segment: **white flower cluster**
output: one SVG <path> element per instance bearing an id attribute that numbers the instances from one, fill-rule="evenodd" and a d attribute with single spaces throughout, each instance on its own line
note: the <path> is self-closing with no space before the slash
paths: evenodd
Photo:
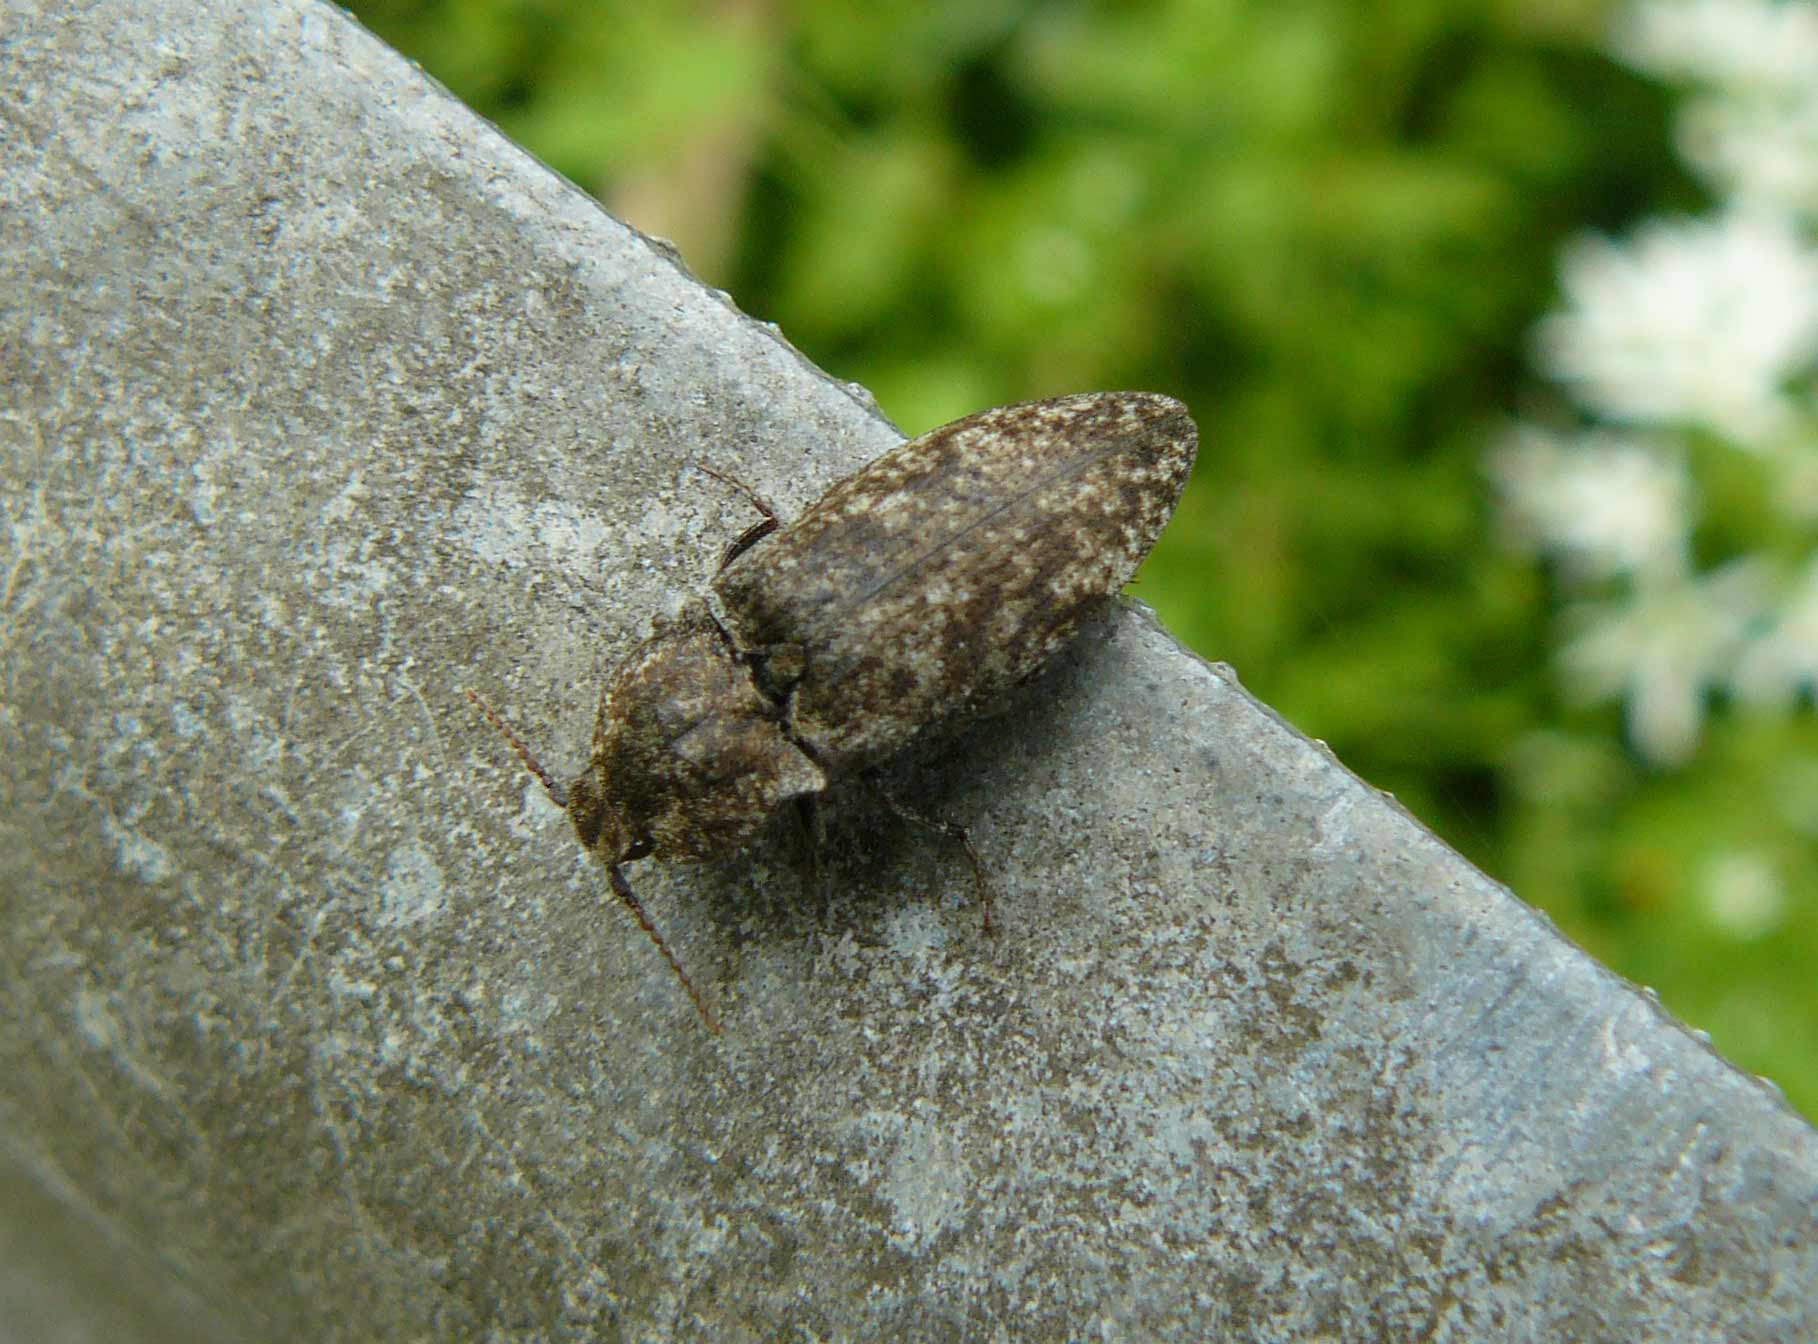
<path id="1" fill-rule="evenodd" d="M 1810 216 L 1818 207 L 1818 78 L 1818 8 L 1806 0 L 1789 3 L 1761 0 L 1650 0 L 1627 12 L 1615 38 L 1618 52 L 1638 68 L 1696 87 L 1679 120 L 1679 146 L 1685 159 L 1729 198 Z"/>
<path id="2" fill-rule="evenodd" d="M 1818 0 L 1643 0 L 1623 17 L 1617 49 L 1640 68 L 1695 85 L 1680 122 L 1682 153 L 1725 199 L 1712 218 L 1651 221 L 1626 240 L 1585 239 L 1570 247 L 1561 265 L 1565 308 L 1542 323 L 1538 358 L 1597 424 L 1566 434 L 1524 424 L 1513 431 L 1491 460 L 1508 530 L 1519 543 L 1552 556 L 1575 602 L 1561 662 L 1570 685 L 1589 698 L 1622 697 L 1636 750 L 1659 765 L 1683 761 L 1697 744 L 1709 696 L 1719 690 L 1742 702 L 1784 709 L 1818 690 L 1818 148 Z M 1784 536 L 1774 545 L 1700 572 L 1692 543 L 1697 499 L 1692 462 L 1728 451 L 1750 453 L 1771 482 Z"/>
<path id="3" fill-rule="evenodd" d="M 1562 279 L 1569 307 L 1541 324 L 1540 354 L 1547 371 L 1572 388 L 1585 407 L 1619 424 L 1702 426 L 1745 448 L 1763 444 L 1791 425 L 1787 383 L 1810 365 L 1818 346 L 1818 254 L 1786 215 L 1735 208 L 1712 220 L 1652 220 L 1625 244 L 1590 238 L 1574 245 L 1563 260 Z M 1813 102 L 1818 106 L 1818 68 L 1815 63 Z"/>

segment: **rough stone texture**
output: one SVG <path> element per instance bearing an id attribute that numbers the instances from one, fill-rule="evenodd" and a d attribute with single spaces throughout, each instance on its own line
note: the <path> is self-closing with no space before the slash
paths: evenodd
<path id="1" fill-rule="evenodd" d="M 831 828 L 831 907 L 822 930 L 786 828 L 740 864 L 638 869 L 642 889 L 729 1026 L 713 1041 L 534 785 L 458 696 L 469 683 L 493 694 L 558 765 L 582 761 L 599 675 L 751 519 L 740 498 L 685 464 L 705 455 L 796 507 L 895 438 L 872 408 L 502 140 L 334 10 L 300 0 L 0 1 L 0 455 L 5 480 L 0 619 L 0 1133 L 0 1335 L 193 1339 L 177 1321 L 211 1303 L 226 1337 L 284 1339 L 1359 1339 L 1790 1340 L 1818 1335 L 1818 1137 L 1758 1081 L 1740 1074 L 1242 691 L 1229 671 L 1186 655 L 1138 609 L 1102 622 L 995 720 L 892 771 L 895 788 L 968 826 L 1001 884 L 1002 936 L 983 938 L 962 858 L 851 791 Z"/>

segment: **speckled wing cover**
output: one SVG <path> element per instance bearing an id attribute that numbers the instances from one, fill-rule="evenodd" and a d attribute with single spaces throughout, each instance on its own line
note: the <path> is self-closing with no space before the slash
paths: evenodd
<path id="1" fill-rule="evenodd" d="M 1039 668 L 1107 598 L 1121 589 L 1154 544 L 1176 503 L 1196 454 L 1197 430 L 1182 403 L 1156 393 L 1078 394 L 988 410 L 911 440 L 835 486 L 797 521 L 738 556 L 715 580 L 716 606 L 736 643 L 749 650 L 795 645 L 808 659 L 791 701 L 790 728 L 832 770 L 863 768 L 893 754 L 924 728 L 969 712 Z"/>

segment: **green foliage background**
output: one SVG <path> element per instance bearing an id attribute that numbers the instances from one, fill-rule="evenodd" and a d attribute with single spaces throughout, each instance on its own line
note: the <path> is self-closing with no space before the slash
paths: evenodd
<path id="1" fill-rule="evenodd" d="M 1609 7 L 1586 0 L 1150 0 L 1140 3 L 1034 3 L 1029 0 L 726 0 L 714 5 L 617 0 L 361 0 L 357 15 L 520 142 L 642 228 L 674 238 L 691 266 L 834 373 L 867 385 L 907 433 L 987 405 L 1065 391 L 1132 386 L 1172 392 L 1193 406 L 1205 436 L 1196 481 L 1137 589 L 1192 647 L 1234 665 L 1248 687 L 1559 923 L 1606 964 L 1651 987 L 1738 1063 L 1774 1077 L 1809 1115 L 1818 1115 L 1818 871 L 1818 729 L 1811 720 L 1720 718 L 1689 768 L 1650 772 L 1624 748 L 1618 712 L 1563 704 L 1549 663 L 1555 612 L 1547 574 L 1497 545 L 1482 459 L 1499 426 L 1553 396 L 1526 367 L 1527 331 L 1552 301 L 1559 245 L 1586 227 L 1618 231 L 1644 214 L 1705 207 L 1670 153 L 1671 95 L 1600 55 Z M 1792 916 L 1769 937 L 1741 940 L 1704 914 L 1699 874 L 1737 845 L 1772 856 L 1793 887 Z"/>

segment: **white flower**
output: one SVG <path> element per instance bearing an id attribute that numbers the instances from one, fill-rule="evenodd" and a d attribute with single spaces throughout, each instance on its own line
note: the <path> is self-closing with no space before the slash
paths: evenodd
<path id="1" fill-rule="evenodd" d="M 1573 245 L 1561 263 L 1570 308 L 1544 321 L 1539 333 L 1542 359 L 1554 375 L 1573 386 L 1586 406 L 1621 422 L 1703 424 L 1746 446 L 1767 437 L 1785 422 L 1789 412 L 1781 384 L 1818 360 L 1818 254 L 1807 247 L 1783 219 L 1733 212 L 1709 221 L 1656 221 L 1644 226 L 1626 246 L 1596 237 Z"/>
<path id="2" fill-rule="evenodd" d="M 1709 83 L 1733 95 L 1810 97 L 1812 80 L 1818 76 L 1818 4 L 1781 0 L 1646 0 L 1624 12 L 1613 40 L 1619 54 L 1629 62 L 1661 76 Z"/>
<path id="3" fill-rule="evenodd" d="M 1569 578 L 1595 580 L 1642 573 L 1662 577 L 1685 570 L 1692 492 L 1682 458 L 1658 446 L 1611 432 L 1591 432 L 1566 440 L 1537 427 L 1519 426 L 1493 457 L 1489 468 L 1503 495 L 1504 517 L 1524 544 L 1558 556 Z"/>
<path id="4" fill-rule="evenodd" d="M 1692 100 L 1680 116 L 1679 139 L 1683 157 L 1734 202 L 1818 214 L 1818 4 L 1741 0 L 1648 0 L 1627 10 L 1617 28 L 1614 42 L 1621 56 L 1651 73 L 1705 85 L 1711 95 Z"/>
<path id="5" fill-rule="evenodd" d="M 1818 216 L 1818 69 L 1811 72 L 1812 97 L 1795 105 L 1712 97 L 1693 100 L 1679 117 L 1677 138 L 1681 155 L 1723 194 L 1752 208 L 1787 211 L 1795 215 Z"/>
<path id="6" fill-rule="evenodd" d="M 1742 654 L 1730 683 L 1738 700 L 1776 709 L 1787 709 L 1802 691 L 1818 694 L 1818 559 L 1812 560 L 1774 616 L 1767 632 L 1751 640 Z"/>
<path id="7" fill-rule="evenodd" d="M 1767 584 L 1763 564 L 1745 559 L 1702 579 L 1680 579 L 1641 588 L 1627 601 L 1579 608 L 1575 614 L 1585 628 L 1560 654 L 1565 673 L 1579 692 L 1590 699 L 1623 696 L 1630 736 L 1638 752 L 1658 765 L 1683 762 L 1697 742 L 1708 691 L 1726 681 L 1747 632 L 1763 611 Z"/>
<path id="8" fill-rule="evenodd" d="M 1707 917 L 1720 928 L 1737 940 L 1752 940 L 1768 934 L 1783 922 L 1788 908 L 1788 893 L 1776 866 L 1767 855 L 1752 851 L 1729 850 L 1716 855 L 1706 863 L 1701 883 Z"/>

